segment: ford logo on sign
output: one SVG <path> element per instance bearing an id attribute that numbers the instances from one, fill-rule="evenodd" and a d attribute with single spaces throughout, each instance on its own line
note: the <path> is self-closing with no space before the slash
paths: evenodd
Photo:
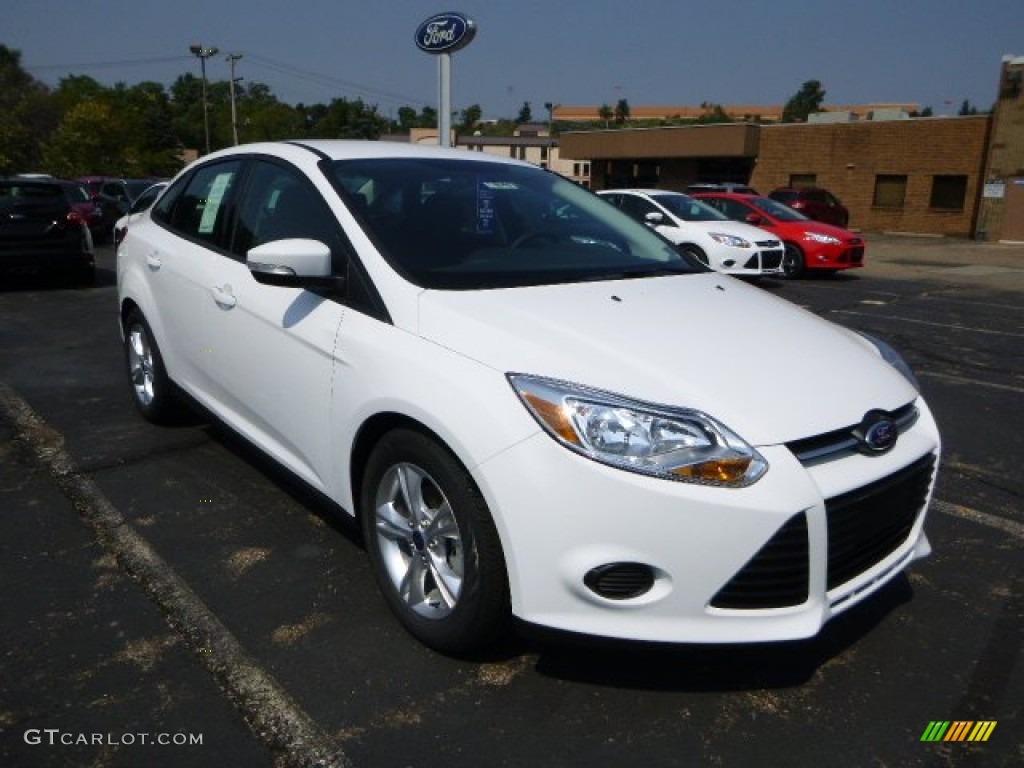
<path id="1" fill-rule="evenodd" d="M 425 52 L 433 54 L 450 53 L 457 51 L 469 44 L 476 34 L 476 25 L 473 20 L 461 14 L 450 12 L 435 15 L 423 22 L 418 28 L 415 34 L 415 40 L 418 47 Z"/>
<path id="2" fill-rule="evenodd" d="M 865 416 L 861 423 L 853 432 L 859 444 L 860 452 L 870 455 L 875 455 L 887 452 L 896 444 L 899 434 L 899 429 L 895 421 L 886 413 L 882 411 L 870 411 Z"/>

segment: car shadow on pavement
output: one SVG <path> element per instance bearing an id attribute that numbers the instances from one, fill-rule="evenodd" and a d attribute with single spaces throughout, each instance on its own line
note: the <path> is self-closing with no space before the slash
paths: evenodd
<path id="1" fill-rule="evenodd" d="M 818 635 L 807 640 L 772 643 L 707 645 L 701 644 L 659 644 L 548 637 L 531 650 L 538 655 L 535 671 L 547 677 L 605 687 L 662 691 L 720 692 L 798 687 L 810 680 L 821 667 L 837 659 L 867 636 L 896 609 L 912 600 L 913 589 L 906 574 L 901 574 L 869 599 L 826 624 Z"/>

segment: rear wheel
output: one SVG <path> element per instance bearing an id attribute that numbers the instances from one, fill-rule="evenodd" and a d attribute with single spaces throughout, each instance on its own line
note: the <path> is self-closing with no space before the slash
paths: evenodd
<path id="1" fill-rule="evenodd" d="M 805 259 L 803 251 L 800 247 L 793 243 L 786 242 L 784 245 L 785 251 L 782 266 L 783 270 L 781 276 L 787 279 L 793 279 L 798 277 L 803 274 L 805 266 Z"/>
<path id="2" fill-rule="evenodd" d="M 425 434 L 401 428 L 385 435 L 372 450 L 364 473 L 360 505 L 361 521 L 376 580 L 391 610 L 408 631 L 425 644 L 443 653 L 462 654 L 481 648 L 500 634 L 510 619 L 507 575 L 499 540 L 485 503 L 467 471 L 447 449 Z"/>
<path id="3" fill-rule="evenodd" d="M 124 343 L 125 355 L 134 403 L 144 418 L 155 423 L 170 423 L 180 414 L 181 404 L 167 375 L 159 349 L 146 320 L 138 309 L 132 309 L 124 322 Z"/>

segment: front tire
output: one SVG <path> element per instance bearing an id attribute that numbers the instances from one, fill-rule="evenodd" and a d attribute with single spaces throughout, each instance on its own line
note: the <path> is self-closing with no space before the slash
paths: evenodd
<path id="1" fill-rule="evenodd" d="M 786 242 L 784 245 L 783 268 L 781 276 L 786 279 L 794 279 L 799 277 L 803 274 L 805 267 L 805 257 L 801 248 L 793 243 Z"/>
<path id="2" fill-rule="evenodd" d="M 447 449 L 423 433 L 405 428 L 387 433 L 372 450 L 364 472 L 360 503 L 361 522 L 375 576 L 386 602 L 406 629 L 424 644 L 443 653 L 461 655 L 483 648 L 505 629 L 511 616 L 504 558 L 497 533 L 484 500 L 468 472 Z"/>
<path id="3" fill-rule="evenodd" d="M 686 243 L 678 245 L 678 251 L 682 254 L 690 257 L 694 259 L 704 266 L 710 269 L 710 262 L 705 252 L 699 246 L 692 244 Z"/>

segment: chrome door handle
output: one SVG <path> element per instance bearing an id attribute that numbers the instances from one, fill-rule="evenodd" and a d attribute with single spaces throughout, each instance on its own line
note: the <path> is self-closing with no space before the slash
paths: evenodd
<path id="1" fill-rule="evenodd" d="M 153 270 L 159 270 L 162 266 L 162 260 L 157 252 L 153 252 L 146 256 L 146 264 Z"/>

